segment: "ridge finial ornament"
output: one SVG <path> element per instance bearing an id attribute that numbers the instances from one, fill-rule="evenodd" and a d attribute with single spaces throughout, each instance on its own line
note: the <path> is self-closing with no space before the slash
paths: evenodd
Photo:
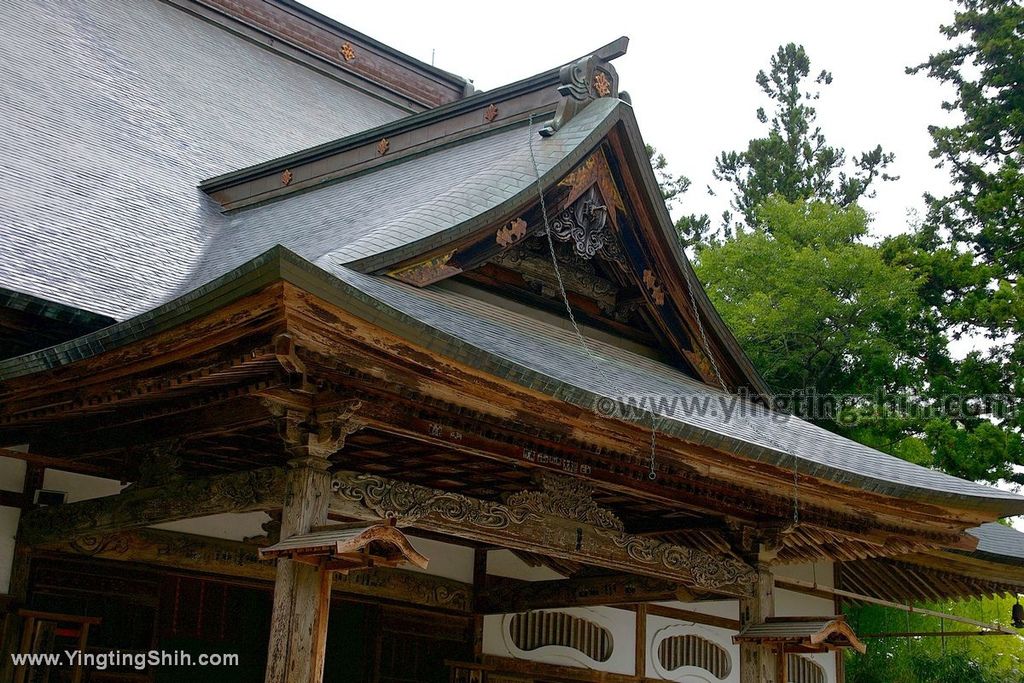
<path id="1" fill-rule="evenodd" d="M 558 91 L 562 98 L 558 105 L 555 116 L 539 133 L 545 137 L 551 136 L 591 102 L 599 97 L 618 97 L 618 77 L 614 68 L 607 62 L 594 55 L 590 55 L 560 68 Z"/>

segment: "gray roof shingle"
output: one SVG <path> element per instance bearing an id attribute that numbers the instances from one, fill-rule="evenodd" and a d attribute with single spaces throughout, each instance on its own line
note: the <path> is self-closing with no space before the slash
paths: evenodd
<path id="1" fill-rule="evenodd" d="M 216 205 L 195 188 L 205 178 L 390 122 L 405 115 L 402 111 L 159 0 L 118 0 L 115 12 L 108 0 L 28 0 L 0 4 L 4 40 L 0 42 L 0 117 L 5 131 L 0 137 L 5 179 L 0 185 L 0 286 L 122 319 L 159 303 L 195 269 L 219 215 Z"/>
<path id="2" fill-rule="evenodd" d="M 979 540 L 974 553 L 980 556 L 991 556 L 1007 560 L 1014 564 L 1024 564 L 1024 533 L 1014 528 L 998 523 L 988 523 L 967 532 Z"/>
<path id="3" fill-rule="evenodd" d="M 518 313 L 498 305 L 440 287 L 420 289 L 386 278 L 370 276 L 344 268 L 335 271 L 339 278 L 377 306 L 423 328 L 417 340 L 445 354 L 525 386 L 606 414 L 610 399 L 633 396 L 678 398 L 654 405 L 660 419 L 659 430 L 690 440 L 825 479 L 888 495 L 909 496 L 924 501 L 962 503 L 964 498 L 1007 515 L 1024 512 L 1024 497 L 928 469 L 881 452 L 791 416 L 766 410 L 750 402 L 699 382 L 671 366 L 599 340 L 588 339 L 588 347 L 598 360 L 590 358 L 571 329 Z M 649 419 L 638 413 L 631 418 L 649 425 Z"/>
<path id="4" fill-rule="evenodd" d="M 386 253 L 393 259 L 417 254 L 430 240 L 450 240 L 488 223 L 489 215 L 525 191 L 532 192 L 535 179 L 525 126 L 516 126 L 390 165 L 311 191 L 224 217 L 206 247 L 198 269 L 180 286 L 178 294 L 199 286 L 278 244 L 332 272 L 355 261 L 369 262 Z M 542 138 L 534 132 L 534 151 L 541 176 L 561 164 L 565 166 L 598 140 L 602 127 L 622 104 L 606 98 L 593 103 L 552 137 Z"/>

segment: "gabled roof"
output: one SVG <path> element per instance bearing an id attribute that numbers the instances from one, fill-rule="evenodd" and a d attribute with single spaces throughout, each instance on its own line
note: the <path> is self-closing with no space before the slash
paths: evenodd
<path id="1" fill-rule="evenodd" d="M 428 154 L 401 158 L 397 161 L 316 189 L 227 215 L 217 222 L 219 227 L 205 247 L 200 266 L 179 289 L 186 292 L 280 243 L 330 272 L 356 261 L 369 270 L 384 263 L 385 256 L 393 261 L 416 255 L 462 235 L 495 223 L 524 192 L 535 198 L 535 176 L 529 152 L 526 125 L 518 123 L 489 129 L 485 134 L 434 149 Z M 569 171 L 621 115 L 620 108 L 629 106 L 617 100 L 601 99 L 569 123 L 557 136 L 543 139 L 536 135 L 535 151 L 541 176 L 557 177 Z"/>
<path id="2" fill-rule="evenodd" d="M 75 362 L 196 316 L 191 304 L 217 293 L 221 302 L 283 270 L 308 272 L 326 297 L 453 359 L 588 409 L 601 409 L 625 393 L 679 398 L 658 410 L 658 431 L 815 477 L 886 495 L 985 511 L 993 516 L 1024 512 L 1024 498 L 924 469 L 694 380 L 683 372 L 620 347 L 593 341 L 597 365 L 564 324 L 549 323 L 444 287 L 417 288 L 373 273 L 446 246 L 535 202 L 537 182 L 527 141 L 531 139 L 542 187 L 570 171 L 616 125 L 624 132 L 631 174 L 640 178 L 663 262 L 690 295 L 712 335 L 755 388 L 760 380 L 707 299 L 674 236 L 630 106 L 614 96 L 594 99 L 550 137 L 529 136 L 525 123 L 534 114 L 538 124 L 554 112 L 556 80 L 549 74 L 413 117 L 396 123 L 397 111 L 156 0 L 142 0 L 112 19 L 93 0 L 57 8 L 8 9 L 12 39 L 1 47 L 0 78 L 22 86 L 14 98 L 0 100 L 0 111 L 16 134 L 0 141 L 13 176 L 0 190 L 0 214 L 6 238 L 0 245 L 0 285 L 110 315 L 125 322 L 64 344 L 0 363 L 0 379 Z M 195 187 L 204 177 L 259 161 L 258 165 L 203 184 L 214 195 L 240 182 L 263 183 L 285 195 L 228 212 Z M 262 160 L 316 142 L 376 126 L 382 127 L 271 162 Z M 293 166 L 312 169 L 294 187 L 281 175 Z M 483 126 L 489 105 L 500 99 L 505 112 Z M 66 51 L 42 49 L 51 44 L 76 47 L 74 59 Z M 649 423 L 653 416 L 638 410 L 626 418 Z M 315 167 L 345 162 L 318 177 Z M 381 145 L 388 134 L 406 147 Z"/>

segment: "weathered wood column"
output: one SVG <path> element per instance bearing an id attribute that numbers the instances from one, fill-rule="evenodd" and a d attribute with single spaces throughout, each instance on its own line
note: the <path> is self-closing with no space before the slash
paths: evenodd
<path id="1" fill-rule="evenodd" d="M 754 593 L 749 597 L 740 598 L 739 603 L 740 631 L 749 625 L 762 623 L 767 619 L 774 616 L 775 601 L 774 594 L 774 579 L 769 566 L 763 562 L 757 562 L 755 566 L 757 576 Z M 780 655 L 770 648 L 754 643 L 740 643 L 740 683 L 787 683 L 778 679 L 780 657 L 784 661 L 784 655 Z"/>
<path id="2" fill-rule="evenodd" d="M 277 564 L 265 683 L 318 683 L 322 681 L 331 592 L 331 572 L 323 568 L 291 559 L 278 559 Z M 343 446 L 345 436 L 359 427 L 350 421 L 351 412 L 332 411 L 321 413 L 282 409 L 278 413 L 286 445 L 295 458 L 290 460 L 281 522 L 281 539 L 309 532 L 313 527 L 326 524 L 331 488 L 330 462 L 327 458 Z"/>

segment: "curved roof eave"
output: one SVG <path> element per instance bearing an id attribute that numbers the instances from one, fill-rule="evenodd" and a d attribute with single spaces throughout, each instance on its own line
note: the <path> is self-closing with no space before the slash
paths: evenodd
<path id="1" fill-rule="evenodd" d="M 343 269 L 343 277 L 330 273 L 279 245 L 202 287 L 146 313 L 65 343 L 0 362 L 0 381 L 41 372 L 68 365 L 142 339 L 185 322 L 256 291 L 270 283 L 283 279 L 395 334 L 476 369 L 588 410 L 594 410 L 606 397 L 587 388 L 557 380 L 530 367 L 468 343 L 431 322 L 421 320 L 401 309 L 410 296 L 423 296 L 421 290 L 390 280 Z M 949 490 L 901 482 L 796 456 L 802 474 L 883 495 L 977 511 L 997 517 L 1024 513 L 1024 497 L 921 468 L 932 480 L 949 481 Z M 660 419 L 662 431 L 685 440 L 734 453 L 789 470 L 794 464 L 794 454 L 672 419 Z M 653 414 L 633 410 L 637 423 L 649 424 Z"/>

